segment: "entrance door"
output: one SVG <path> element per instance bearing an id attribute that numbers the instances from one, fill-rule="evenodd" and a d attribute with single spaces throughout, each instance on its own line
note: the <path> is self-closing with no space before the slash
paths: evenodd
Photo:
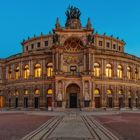
<path id="1" fill-rule="evenodd" d="M 52 107 L 52 97 L 47 97 L 47 107 Z"/>
<path id="2" fill-rule="evenodd" d="M 3 96 L 0 96 L 0 108 L 4 107 L 4 101 L 5 103 L 4 98 Z"/>
<path id="3" fill-rule="evenodd" d="M 75 93 L 70 93 L 70 108 L 77 108 L 77 94 Z"/>
<path id="4" fill-rule="evenodd" d="M 35 108 L 39 108 L 39 99 L 40 98 L 36 97 L 35 96 L 34 103 Z"/>
<path id="5" fill-rule="evenodd" d="M 19 107 L 18 106 L 18 98 L 16 98 L 15 101 L 15 108 Z"/>
<path id="6" fill-rule="evenodd" d="M 129 98 L 128 101 L 129 108 L 132 108 L 132 105 L 131 98 Z"/>
<path id="7" fill-rule="evenodd" d="M 119 108 L 122 108 L 123 106 L 123 98 L 121 96 L 119 99 Z"/>
<path id="8" fill-rule="evenodd" d="M 24 108 L 28 108 L 28 98 L 26 96 L 24 99 Z"/>
<path id="9" fill-rule="evenodd" d="M 100 108 L 100 97 L 95 97 L 95 108 Z"/>
<path id="10" fill-rule="evenodd" d="M 112 97 L 108 97 L 108 107 L 111 108 L 112 108 Z"/>
<path id="11" fill-rule="evenodd" d="M 11 99 L 9 99 L 9 109 L 11 106 Z"/>

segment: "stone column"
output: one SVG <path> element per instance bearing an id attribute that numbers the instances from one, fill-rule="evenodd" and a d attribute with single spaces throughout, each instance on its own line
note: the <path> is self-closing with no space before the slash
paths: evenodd
<path id="1" fill-rule="evenodd" d="M 29 63 L 30 76 L 30 78 L 33 78 L 34 74 L 34 71 L 33 60 L 30 60 Z"/>
<path id="2" fill-rule="evenodd" d="M 86 55 L 84 53 L 84 71 L 86 71 Z"/>
<path id="3" fill-rule="evenodd" d="M 102 66 L 101 70 L 102 72 L 101 73 L 103 74 L 101 74 L 104 79 L 106 76 L 105 70 L 106 68 L 106 63 L 104 59 L 102 59 Z"/>
<path id="4" fill-rule="evenodd" d="M 125 96 L 125 108 L 128 108 L 128 97 L 127 93 L 128 91 L 126 87 L 125 89 L 125 94 L 124 92 Z"/>
<path id="5" fill-rule="evenodd" d="M 102 89 L 101 100 L 102 108 L 106 108 L 107 105 L 106 100 L 106 89 L 105 85 L 102 85 Z"/>
<path id="6" fill-rule="evenodd" d="M 28 103 L 29 109 L 33 109 L 34 107 L 34 88 L 32 86 L 29 91 L 29 96 L 28 101 L 29 99 Z"/>
<path id="7" fill-rule="evenodd" d="M 118 108 L 119 107 L 119 103 L 118 98 L 119 100 L 118 95 L 118 90 L 116 86 L 115 85 L 114 96 L 114 100 L 113 98 L 114 102 L 114 108 Z"/>
<path id="8" fill-rule="evenodd" d="M 42 61 L 42 77 L 45 79 L 47 75 L 47 72 L 45 60 L 44 58 Z"/>
<path id="9" fill-rule="evenodd" d="M 15 79 L 15 70 L 14 65 L 11 66 L 12 74 L 12 79 Z"/>
<path id="10" fill-rule="evenodd" d="M 61 52 L 60 57 L 60 71 L 63 71 L 63 54 Z"/>
<path id="11" fill-rule="evenodd" d="M 24 105 L 24 90 L 25 89 L 22 88 L 18 89 L 19 94 L 18 99 L 18 107 L 19 109 L 23 109 Z"/>
<path id="12" fill-rule="evenodd" d="M 19 78 L 22 79 L 23 79 L 23 69 L 22 64 L 23 66 L 22 62 L 22 60 L 19 64 Z"/>
<path id="13" fill-rule="evenodd" d="M 45 86 L 43 84 L 41 88 L 40 89 L 40 93 L 41 91 L 40 96 L 40 109 L 45 110 L 46 108 L 46 93 Z"/>
<path id="14" fill-rule="evenodd" d="M 57 73 L 59 69 L 58 62 L 59 64 L 59 55 L 57 51 L 56 56 L 56 69 Z"/>

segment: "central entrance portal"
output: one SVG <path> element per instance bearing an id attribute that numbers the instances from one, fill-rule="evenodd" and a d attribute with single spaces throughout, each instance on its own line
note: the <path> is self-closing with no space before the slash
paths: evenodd
<path id="1" fill-rule="evenodd" d="M 77 93 L 70 93 L 70 108 L 77 108 Z"/>
<path id="2" fill-rule="evenodd" d="M 79 100 L 80 96 L 80 87 L 76 84 L 70 84 L 67 88 L 67 107 L 71 108 L 75 108 L 80 107 L 80 98 Z"/>

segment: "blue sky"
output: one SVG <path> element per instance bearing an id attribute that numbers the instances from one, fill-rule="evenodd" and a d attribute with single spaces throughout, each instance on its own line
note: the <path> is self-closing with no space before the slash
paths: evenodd
<path id="1" fill-rule="evenodd" d="M 38 37 L 42 31 L 45 35 L 54 28 L 55 22 L 58 16 L 60 20 L 60 23 L 64 26 L 66 18 L 65 13 L 66 10 L 69 5 L 73 5 L 77 7 L 81 10 L 81 18 L 82 24 L 84 27 L 87 21 L 88 17 L 90 17 L 93 27 L 98 33 L 103 34 L 105 31 L 110 37 L 113 33 L 114 37 L 118 37 L 125 40 L 126 44 L 125 50 L 126 52 L 140 57 L 140 0 L 81 0 L 0 0 L 0 58 L 4 58 L 17 53 L 22 52 L 22 47 L 20 44 L 23 39 L 27 39 L 29 35 L 31 38 L 35 33 Z"/>

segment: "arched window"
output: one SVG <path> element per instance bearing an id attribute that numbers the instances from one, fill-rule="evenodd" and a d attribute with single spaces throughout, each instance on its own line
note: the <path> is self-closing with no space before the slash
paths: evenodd
<path id="1" fill-rule="evenodd" d="M 118 78 L 122 78 L 123 74 L 123 70 L 121 65 L 118 65 L 117 72 L 117 76 Z"/>
<path id="2" fill-rule="evenodd" d="M 28 90 L 24 90 L 24 95 L 28 95 L 29 94 Z"/>
<path id="3" fill-rule="evenodd" d="M 53 64 L 52 63 L 48 63 L 47 66 L 47 76 L 49 77 L 53 76 Z"/>
<path id="4" fill-rule="evenodd" d="M 48 89 L 47 92 L 48 95 L 52 95 L 53 94 L 53 90 L 52 89 Z"/>
<path id="5" fill-rule="evenodd" d="M 128 97 L 131 97 L 131 91 L 128 91 L 127 95 L 128 93 Z"/>
<path id="6" fill-rule="evenodd" d="M 12 69 L 10 67 L 8 70 L 8 78 L 9 80 L 12 79 Z"/>
<path id="7" fill-rule="evenodd" d="M 34 94 L 36 95 L 40 95 L 40 90 L 36 89 Z"/>
<path id="8" fill-rule="evenodd" d="M 131 69 L 129 65 L 127 68 L 127 78 L 130 79 L 131 79 Z"/>
<path id="9" fill-rule="evenodd" d="M 100 67 L 99 63 L 94 63 L 94 75 L 95 77 L 99 77 L 100 75 Z"/>
<path id="10" fill-rule="evenodd" d="M 139 69 L 135 68 L 135 80 L 138 80 L 138 70 Z"/>
<path id="11" fill-rule="evenodd" d="M 107 64 L 106 67 L 106 77 L 112 77 L 112 66 L 109 64 Z"/>
<path id="12" fill-rule="evenodd" d="M 107 95 L 111 95 L 112 94 L 112 90 L 108 89 L 107 91 Z"/>
<path id="13" fill-rule="evenodd" d="M 121 90 L 119 90 L 118 93 L 119 95 L 123 95 L 123 91 Z"/>
<path id="14" fill-rule="evenodd" d="M 34 68 L 34 73 L 35 77 L 41 77 L 41 65 L 40 64 L 36 64 Z"/>
<path id="15" fill-rule="evenodd" d="M 95 89 L 94 91 L 94 95 L 99 95 L 100 93 L 99 89 Z"/>
<path id="16" fill-rule="evenodd" d="M 19 70 L 19 66 L 17 66 L 15 70 L 15 78 L 18 79 L 19 79 L 20 71 Z"/>
<path id="17" fill-rule="evenodd" d="M 25 65 L 24 70 L 23 74 L 24 72 L 23 76 L 25 80 L 26 79 L 29 78 L 29 72 L 30 74 L 29 67 L 28 65 Z"/>
<path id="18" fill-rule="evenodd" d="M 17 89 L 15 92 L 15 96 L 19 96 L 19 93 Z"/>

